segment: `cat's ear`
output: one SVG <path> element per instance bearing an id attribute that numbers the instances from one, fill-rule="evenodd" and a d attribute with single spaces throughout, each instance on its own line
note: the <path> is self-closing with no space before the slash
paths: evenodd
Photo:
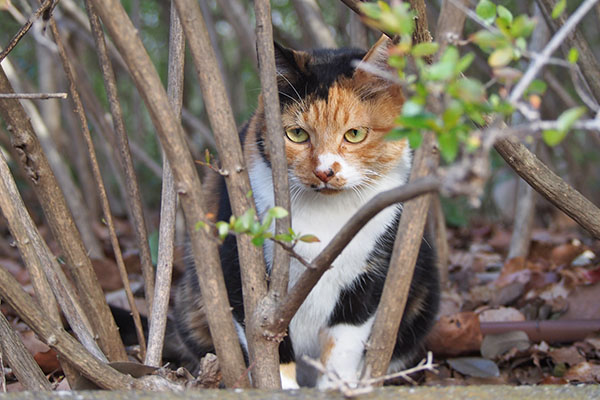
<path id="1" fill-rule="evenodd" d="M 389 51 L 394 44 L 392 40 L 383 34 L 378 41 L 372 46 L 363 58 L 357 65 L 354 75 L 354 79 L 359 85 L 369 89 L 372 92 L 389 89 L 391 87 L 396 86 L 393 78 L 397 75 L 393 74 L 394 69 L 388 65 Z"/>
<path id="2" fill-rule="evenodd" d="M 274 49 L 276 68 L 278 79 L 278 86 L 284 86 L 290 84 L 299 80 L 303 74 L 307 74 L 306 66 L 310 57 L 308 53 L 302 51 L 298 51 L 287 48 L 274 41 Z"/>

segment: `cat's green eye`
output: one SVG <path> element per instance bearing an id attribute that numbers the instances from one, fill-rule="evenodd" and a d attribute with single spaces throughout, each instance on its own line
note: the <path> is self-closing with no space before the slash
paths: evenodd
<path id="1" fill-rule="evenodd" d="M 344 137 L 348 142 L 353 143 L 359 143 L 363 141 L 366 137 L 367 133 L 367 129 L 363 128 L 354 128 L 356 129 L 351 129 L 347 131 L 344 135 Z"/>
<path id="2" fill-rule="evenodd" d="M 309 137 L 308 133 L 304 130 L 300 128 L 287 128 L 285 131 L 286 135 L 292 142 L 297 143 L 302 143 L 308 141 Z"/>

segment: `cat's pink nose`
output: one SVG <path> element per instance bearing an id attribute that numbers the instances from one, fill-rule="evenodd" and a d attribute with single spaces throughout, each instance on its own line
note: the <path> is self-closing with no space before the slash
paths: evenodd
<path id="1" fill-rule="evenodd" d="M 315 169 L 313 172 L 320 180 L 326 183 L 335 175 L 334 171 L 330 168 L 325 171 Z"/>

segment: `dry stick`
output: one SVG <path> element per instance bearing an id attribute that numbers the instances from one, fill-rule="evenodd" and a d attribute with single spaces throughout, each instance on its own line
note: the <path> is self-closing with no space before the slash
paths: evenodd
<path id="1" fill-rule="evenodd" d="M 250 386 L 245 374 L 246 369 L 238 339 L 234 326 L 219 259 L 217 246 L 203 229 L 195 229 L 196 222 L 206 220 L 203 204 L 203 193 L 194 163 L 185 142 L 185 135 L 171 107 L 159 77 L 136 31 L 119 1 L 115 0 L 93 0 L 96 10 L 127 64 L 134 81 L 146 104 L 172 168 L 185 216 L 193 252 L 195 266 L 207 312 L 207 316 L 212 336 L 222 370 L 225 384 L 231 387 L 242 377 L 241 386 Z"/>
<path id="2" fill-rule="evenodd" d="M 37 299 L 52 322 L 61 326 L 61 321 L 55 298 L 58 299 L 64 314 L 71 327 L 83 345 L 100 360 L 106 361 L 106 358 L 99 348 L 94 340 L 90 323 L 82 312 L 70 283 L 53 255 L 48 248 L 28 213 L 7 165 L 1 153 L 0 155 L 0 198 L 0 207 L 7 220 L 12 235 L 16 242 L 17 246 L 31 276 Z M 68 377 L 72 379 L 77 376 L 73 374 Z"/>
<path id="3" fill-rule="evenodd" d="M 494 147 L 514 170 L 537 191 L 553 204 L 572 218 L 594 237 L 600 238 L 600 210 L 586 198 L 556 175 L 522 144 L 512 137 L 507 137 L 497 141 Z M 521 79 L 510 94 L 509 99 L 512 103 L 516 103 L 543 66 L 547 63 L 548 59 L 560 45 L 568 34 L 577 24 L 598 0 L 585 0 L 557 32 L 539 55 L 531 64 Z"/>
<path id="4" fill-rule="evenodd" d="M 52 390 L 50 383 L 41 370 L 39 366 L 25 347 L 21 339 L 13 330 L 4 315 L 0 312 L 0 352 L 5 355 L 8 364 L 19 381 L 27 390 L 36 391 L 48 391 Z"/>
<path id="5" fill-rule="evenodd" d="M 30 101 L 22 101 L 21 103 L 29 117 L 42 146 L 53 172 L 63 193 L 70 193 L 65 199 L 74 219 L 89 256 L 93 258 L 101 258 L 103 255 L 101 245 L 92 228 L 92 221 L 82 194 L 75 182 L 72 176 L 68 166 L 63 156 L 58 148 L 58 143 L 53 139 L 52 134 L 45 118 L 41 116 L 35 104 Z M 9 78 L 15 85 L 20 86 L 20 74 L 15 70 L 9 60 L 4 60 L 4 64 Z"/>
<path id="6" fill-rule="evenodd" d="M 386 279 L 366 350 L 364 371 L 370 371 L 370 377 L 378 377 L 386 374 L 396 341 L 399 328 L 407 300 L 416 262 L 423 240 L 423 235 L 427 212 L 430 205 L 432 195 L 426 195 L 416 199 L 410 200 L 404 204 Z M 425 132 L 423 136 L 423 142 L 416 152 L 409 181 L 413 183 L 416 179 L 432 174 L 439 163 L 436 146 L 436 138 L 432 132 Z"/>
<path id="7" fill-rule="evenodd" d="M 590 47 L 587 41 L 579 29 L 576 26 L 571 33 L 564 38 L 564 48 L 577 48 L 579 55 L 577 63 L 581 68 L 582 73 L 591 90 L 592 94 L 595 98 L 596 102 L 600 102 L 600 74 L 597 73 L 600 71 L 600 65 Z M 556 25 L 563 26 L 566 22 L 567 18 L 566 13 L 561 14 L 556 21 L 549 17 L 557 1 L 549 0 L 537 0 L 536 2 L 539 6 L 549 26 L 556 30 Z"/>
<path id="8" fill-rule="evenodd" d="M 494 146 L 498 152 L 520 177 L 529 183 L 534 189 L 562 211 L 572 218 L 595 238 L 600 238 L 600 209 L 592 203 L 553 172 L 521 143 L 515 138 L 509 137 L 498 140 Z"/>
<path id="9" fill-rule="evenodd" d="M 83 106 L 76 87 L 75 78 L 70 60 L 67 55 L 55 22 L 53 18 L 50 18 L 50 25 L 54 38 L 58 48 L 65 72 L 69 81 L 69 90 L 76 109 L 80 124 L 80 127 L 84 137 L 91 165 L 94 178 L 100 197 L 104 218 L 107 225 L 112 246 L 120 276 L 123 283 L 132 314 L 135 325 L 142 356 L 145 356 L 145 340 L 140 316 L 131 290 L 127 273 L 116 232 L 105 188 L 96 156 L 94 146 L 88 126 Z"/>
<path id="10" fill-rule="evenodd" d="M 140 253 L 140 257 L 145 288 L 146 303 L 149 313 L 152 309 L 154 290 L 154 274 L 148 239 L 147 230 L 143 213 L 141 195 L 135 172 L 123 119 L 121 107 L 118 98 L 115 75 L 109 58 L 103 31 L 99 19 L 90 3 L 90 0 L 85 1 L 101 66 L 105 87 L 107 94 L 117 139 L 119 159 L 125 177 L 127 198 L 134 228 L 135 235 Z"/>
<path id="11" fill-rule="evenodd" d="M 534 60 L 528 68 L 523 76 L 512 91 L 509 97 L 509 101 L 513 103 L 519 100 L 531 82 L 535 77 L 543 66 L 548 63 L 549 59 L 554 52 L 564 41 L 568 35 L 585 15 L 594 5 L 599 0 L 585 0 L 556 33 L 544 49 Z M 597 69 L 593 72 L 597 75 Z"/>
<path id="12" fill-rule="evenodd" d="M 37 99 L 41 100 L 58 98 L 65 99 L 67 98 L 67 93 L 11 93 L 7 94 L 3 93 L 0 93 L 0 98 L 4 98 L 27 99 Z"/>
<path id="13" fill-rule="evenodd" d="M 300 25 L 305 34 L 310 38 L 310 47 L 336 48 L 335 38 L 333 36 L 324 20 L 316 0 L 292 0 L 292 4 L 300 20 Z"/>
<path id="14" fill-rule="evenodd" d="M 194 0 L 174 0 L 177 7 L 196 68 L 210 122 L 214 133 L 233 214 L 239 216 L 255 206 L 252 197 L 247 196 L 251 188 L 233 115 L 219 70 L 198 3 Z M 251 324 L 258 302 L 266 296 L 267 292 L 265 277 L 265 268 L 262 247 L 253 246 L 249 235 L 239 235 L 236 239 L 241 268 L 242 287 L 246 322 Z M 252 356 L 258 356 L 252 347 L 255 341 L 249 341 L 249 350 L 252 364 Z"/>
<path id="15" fill-rule="evenodd" d="M 314 260 L 310 263 L 311 267 L 304 272 L 289 292 L 287 297 L 274 314 L 278 318 L 267 328 L 274 334 L 284 332 L 296 312 L 320 278 L 331 266 L 333 262 L 364 225 L 382 210 L 391 205 L 409 200 L 422 195 L 439 190 L 442 185 L 438 177 L 429 176 L 429 177 L 419 179 L 413 182 L 378 194 L 353 215 L 332 240 Z"/>
<path id="16" fill-rule="evenodd" d="M 432 196 L 431 211 L 430 217 L 431 216 L 435 241 L 436 260 L 440 277 L 440 286 L 443 288 L 447 287 L 449 281 L 448 278 L 449 273 L 448 269 L 449 263 L 449 250 L 445 216 L 442 207 L 439 193 L 437 193 Z"/>
<path id="17" fill-rule="evenodd" d="M 517 196 L 514 219 L 513 229 L 507 258 L 510 259 L 516 257 L 526 257 L 529 251 L 533 227 L 535 207 L 535 199 L 533 189 L 523 179 L 518 179 L 517 190 Z M 543 21 L 539 21 L 532 35 L 530 45 L 530 50 L 535 53 L 541 51 L 549 38 L 549 30 L 547 26 Z M 522 121 L 523 117 L 515 112 L 512 119 L 512 125 Z M 540 18 L 542 17 L 540 8 L 534 3 L 534 18 Z M 531 148 L 535 149 L 536 142 L 534 141 Z"/>
<path id="18" fill-rule="evenodd" d="M 161 363 L 162 352 L 167 319 L 172 272 L 173 254 L 177 205 L 177 197 L 174 180 L 171 168 L 163 150 L 163 173 L 159 233 L 158 254 L 155 293 L 153 310 L 151 315 L 148 342 L 148 349 L 145 361 L 147 365 L 159 367 Z M 183 91 L 185 48 L 185 40 L 180 21 L 173 3 L 171 1 L 170 22 L 169 53 L 168 84 L 168 95 L 175 114 L 180 116 L 183 100 Z"/>
<path id="19" fill-rule="evenodd" d="M 264 108 L 266 127 L 266 147 L 270 158 L 274 191 L 274 201 L 276 206 L 280 206 L 287 210 L 291 210 L 290 202 L 287 165 L 284 137 L 281 133 L 282 127 L 274 52 L 271 12 L 269 0 L 255 0 L 256 27 L 258 56 L 261 85 L 262 89 L 260 102 Z M 269 299 L 263 299 L 257 314 L 251 316 L 251 329 L 249 338 L 253 343 L 254 351 L 253 360 L 261 359 L 252 370 L 255 386 L 261 388 L 281 388 L 281 383 L 279 369 L 279 359 L 278 355 L 279 341 L 269 339 L 260 328 L 261 322 L 261 312 L 267 312 L 272 319 L 274 310 L 273 304 L 277 304 L 286 296 L 289 277 L 290 254 L 282 246 L 274 246 L 272 259 L 271 282 L 269 290 Z M 291 225 L 291 215 L 276 220 L 275 233 L 280 234 L 288 232 Z"/>
<path id="20" fill-rule="evenodd" d="M 46 0 L 27 21 L 19 30 L 11 40 L 4 50 L 0 54 L 0 62 L 7 56 L 18 43 L 21 39 L 29 30 L 33 24 L 34 21 L 38 19 L 41 14 L 50 15 L 56 4 L 58 0 Z"/>
<path id="21" fill-rule="evenodd" d="M 128 375 L 122 374 L 93 356 L 74 338 L 70 335 L 59 325 L 54 324 L 47 319 L 45 314 L 40 310 L 40 306 L 24 291 L 14 277 L 4 269 L 0 267 L 0 294 L 15 311 L 20 318 L 46 343 L 69 362 L 86 377 L 101 387 L 107 389 L 131 390 L 129 389 L 146 390 L 177 389 L 175 385 L 158 376 L 149 376 L 144 379 L 135 379 Z"/>
<path id="22" fill-rule="evenodd" d="M 90 321 L 99 340 L 101 349 L 113 361 L 126 359 L 126 354 L 115 323 L 104 297 L 87 254 L 66 203 L 27 116 L 18 100 L 12 99 L 0 99 L 0 112 L 11 132 L 13 146 L 19 154 L 19 163 L 32 183 L 54 237 L 58 241 L 66 261 L 66 265 L 74 282 L 83 304 L 87 316 L 95 316 Z M 12 88 L 3 70 L 0 66 L 0 92 L 12 92 Z"/>
<path id="23" fill-rule="evenodd" d="M 285 150 L 285 140 L 282 134 L 282 123 L 279 100 L 274 52 L 270 3 L 265 0 L 256 0 L 255 5 L 255 11 L 257 22 L 257 45 L 262 91 L 262 105 L 264 109 L 267 132 L 266 146 L 272 168 L 275 205 L 280 206 L 287 210 L 291 210 L 289 190 L 287 161 Z M 272 265 L 271 282 L 269 291 L 275 300 L 283 298 L 287 293 L 287 289 L 289 277 L 289 253 L 279 246 L 275 246 Z M 288 232 L 291 222 L 291 215 L 289 217 L 277 219 L 275 233 L 280 234 Z"/>

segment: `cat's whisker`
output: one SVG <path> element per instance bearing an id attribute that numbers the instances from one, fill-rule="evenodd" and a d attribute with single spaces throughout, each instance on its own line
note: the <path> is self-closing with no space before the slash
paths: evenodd
<path id="1" fill-rule="evenodd" d="M 284 92 L 280 91 L 278 91 L 279 94 L 284 96 L 288 98 L 298 105 L 298 106 L 302 107 L 304 105 L 297 100 L 291 96 Z"/>
<path id="2" fill-rule="evenodd" d="M 298 97 L 298 99 L 303 105 L 303 100 L 299 93 L 294 86 L 285 75 L 278 72 L 277 71 L 277 75 L 282 77 L 290 86 L 294 91 Z"/>

